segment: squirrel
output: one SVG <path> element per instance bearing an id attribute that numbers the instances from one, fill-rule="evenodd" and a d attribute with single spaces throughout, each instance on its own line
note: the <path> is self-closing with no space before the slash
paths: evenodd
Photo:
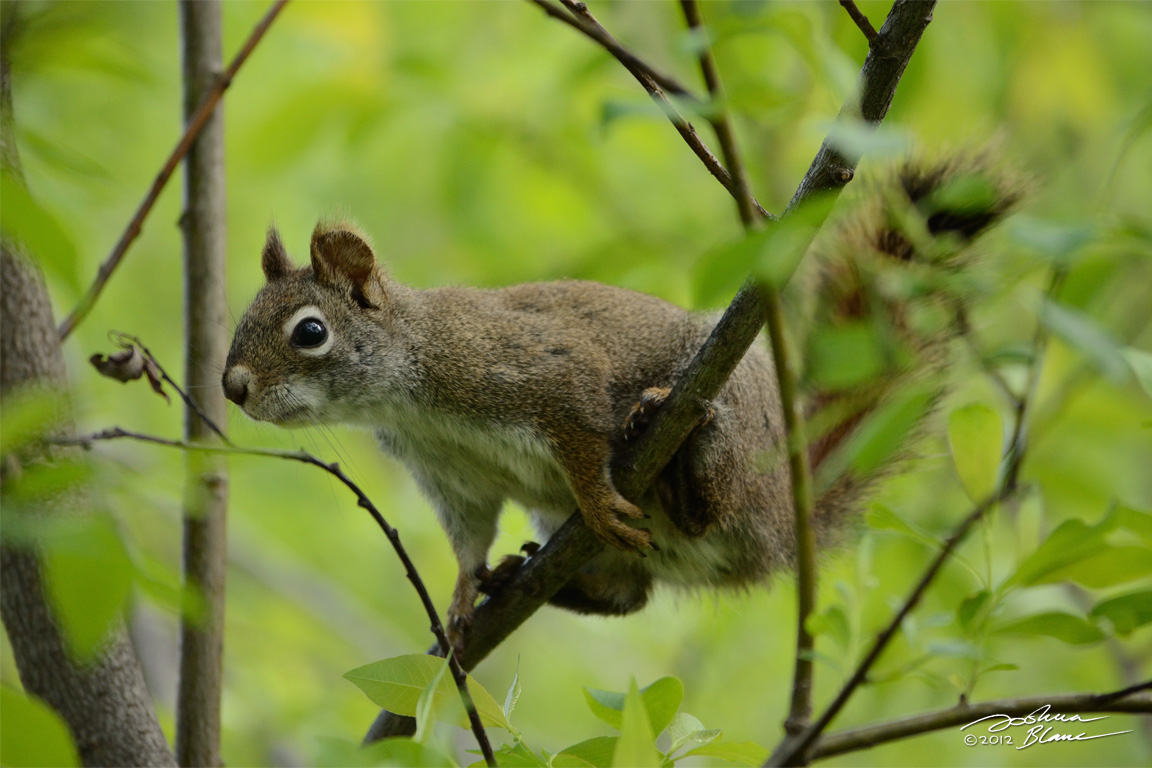
<path id="1" fill-rule="evenodd" d="M 588 527 L 609 546 L 586 564 L 550 601 L 580 613 L 624 615 L 644 607 L 656 581 L 686 587 L 744 587 L 793 565 L 793 515 L 784 423 L 772 359 L 764 345 L 753 345 L 712 403 L 703 419 L 644 498 L 626 500 L 612 484 L 613 457 L 622 441 L 637 434 L 708 336 L 716 319 L 635 291 L 587 281 L 533 283 L 488 290 L 463 287 L 411 288 L 389 278 L 364 234 L 348 223 L 320 223 L 312 233 L 309 266 L 295 268 L 275 228 L 269 230 L 261 258 L 266 282 L 237 325 L 222 380 L 225 395 L 251 418 L 287 427 L 338 422 L 372 429 L 382 449 L 407 466 L 447 532 L 460 568 L 446 622 L 450 640 L 462 643 L 480 593 L 492 593 L 524 557 L 512 556 L 491 570 L 486 561 L 505 499 L 524 505 L 545 541 L 577 508 Z M 806 393 L 809 417 L 838 413 L 808 447 L 817 472 L 898 382 L 938 364 L 948 330 L 925 330 L 909 319 L 912 302 L 947 303 L 932 280 L 919 295 L 888 296 L 875 289 L 877 268 L 936 274 L 960 269 L 968 242 L 1004 215 L 1016 196 L 997 182 L 979 182 L 977 194 L 955 194 L 957 180 L 985 177 L 955 161 L 926 168 L 908 164 L 859 219 L 835 229 L 832 246 L 792 283 L 808 285 L 808 318 L 841 326 L 878 311 L 901 349 L 870 381 L 833 384 Z M 827 542 L 885 468 L 872 467 L 861 476 L 841 467 L 819 495 L 814 518 L 820 542 Z"/>

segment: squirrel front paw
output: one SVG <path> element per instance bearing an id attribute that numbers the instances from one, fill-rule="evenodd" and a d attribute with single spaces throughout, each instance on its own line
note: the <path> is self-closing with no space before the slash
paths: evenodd
<path id="1" fill-rule="evenodd" d="M 478 579 L 475 574 L 461 572 L 458 578 L 452 601 L 448 610 L 445 623 L 445 633 L 449 642 L 457 654 L 462 650 L 465 640 L 470 629 L 478 595 Z"/>

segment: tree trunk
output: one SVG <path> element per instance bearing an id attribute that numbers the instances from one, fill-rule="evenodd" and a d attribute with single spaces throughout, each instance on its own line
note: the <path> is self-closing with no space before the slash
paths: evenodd
<path id="1" fill-rule="evenodd" d="M 121 626 L 114 630 L 104 650 L 93 660 L 82 665 L 74 663 L 46 596 L 40 554 L 34 545 L 8 542 L 0 546 L 0 607 L 22 683 L 28 693 L 40 697 L 61 714 L 71 731 L 84 765 L 155 766 L 175 764 L 151 705 L 137 657 Z M 0 397 L 5 398 L 27 389 L 67 390 L 66 369 L 47 293 L 39 270 L 6 241 L 0 244 Z M 12 126 L 8 52 L 18 18 L 13 7 L 5 7 L 3 21 L 3 39 L 0 49 L 0 129 L 3 139 L 4 172 L 21 177 Z M 71 492 L 47 497 L 36 513 L 48 515 L 63 512 L 74 515 L 85 511 L 89 503 L 83 488 L 73 488 Z M 69 434 L 75 429 L 65 406 L 52 428 L 55 432 Z"/>
<path id="2" fill-rule="evenodd" d="M 176 753 L 181 766 L 221 766 L 220 741 L 226 551 L 227 472 L 222 457 L 187 452 L 184 512 L 184 576 L 204 597 L 205 612 L 194 621 L 186 618 L 181 627 L 181 669 L 177 708 Z M 227 351 L 225 287 L 225 192 L 222 107 L 217 107 L 185 158 L 184 211 L 183 216 L 185 293 L 186 389 L 201 411 L 220 426 L 226 421 L 225 403 L 219 377 Z M 180 0 L 185 120 L 190 117 L 221 72 L 221 8 L 218 0 Z M 219 440 L 191 409 L 186 409 L 185 436 L 189 442 Z"/>

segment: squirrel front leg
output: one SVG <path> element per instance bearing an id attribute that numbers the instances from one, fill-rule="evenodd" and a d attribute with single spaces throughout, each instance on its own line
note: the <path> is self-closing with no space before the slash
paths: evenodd
<path id="1" fill-rule="evenodd" d="M 446 615 L 445 630 L 450 643 L 456 648 L 460 648 L 470 626 L 478 597 L 481 577 L 486 569 L 487 554 L 495 538 L 501 504 L 498 500 L 485 503 L 447 497 L 433 491 L 429 493 L 439 518 L 448 536 L 458 563 L 459 570 L 450 605 Z"/>
<path id="2" fill-rule="evenodd" d="M 655 549 L 649 531 L 629 525 L 624 518 L 639 519 L 645 517 L 640 508 L 623 497 L 612 483 L 610 466 L 611 446 L 609 438 L 590 432 L 561 434 L 555 441 L 557 457 L 566 474 L 585 523 L 604 542 L 618 549 L 642 553 L 648 549 Z"/>

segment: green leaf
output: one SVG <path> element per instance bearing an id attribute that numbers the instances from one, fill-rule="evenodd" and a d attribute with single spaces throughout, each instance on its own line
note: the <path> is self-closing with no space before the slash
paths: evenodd
<path id="1" fill-rule="evenodd" d="M 1 173 L 0 178 L 0 197 L 3 201 L 0 211 L 0 230 L 5 238 L 21 242 L 29 254 L 48 271 L 62 279 L 68 286 L 78 291 L 80 287 L 77 266 L 77 252 L 71 240 L 54 216 L 32 198 L 23 184 L 8 173 Z"/>
<path id="2" fill-rule="evenodd" d="M 863 422 L 846 444 L 844 455 L 854 471 L 862 476 L 867 476 L 896 455 L 898 451 L 930 405 L 933 395 L 932 391 L 922 387 L 911 387 L 896 394 Z M 832 471 L 840 469 L 830 461 L 824 464 Z"/>
<path id="3" fill-rule="evenodd" d="M 1023 215 L 1013 217 L 1007 228 L 1009 235 L 1017 242 L 1059 263 L 1067 263 L 1076 252 L 1095 238 L 1096 234 L 1091 227 L 1084 225 L 1072 225 L 1060 224 Z"/>
<path id="4" fill-rule="evenodd" d="M 899 156 L 907 152 L 911 144 L 911 137 L 907 130 L 889 125 L 881 125 L 859 120 L 839 119 L 828 128 L 827 140 L 848 157 L 862 157 L 867 156 L 871 159 Z"/>
<path id="5" fill-rule="evenodd" d="M 1035 583 L 1050 583 L 1064 581 L 1070 581 L 1092 588 L 1104 588 L 1129 582 L 1152 575 L 1152 549 L 1136 546 L 1109 546 L 1093 556 L 1082 559 L 1049 572 Z"/>
<path id="6" fill-rule="evenodd" d="M 112 520 L 106 516 L 94 514 L 81 520 L 71 520 L 54 527 L 54 531 L 44 543 L 44 564 L 49 594 L 73 652 L 80 660 L 89 659 L 99 651 L 118 621 L 133 584 L 134 569 L 126 549 Z"/>
<path id="7" fill-rule="evenodd" d="M 314 763 L 321 768 L 374 768 L 378 766 L 386 766 L 400 768 L 455 768 L 455 763 L 439 751 L 404 737 L 387 738 L 366 746 L 343 739 L 320 737 L 317 741 L 321 747 Z"/>
<path id="8" fill-rule="evenodd" d="M 925 649 L 929 655 L 976 660 L 983 658 L 984 653 L 982 648 L 972 643 L 961 640 L 950 640 L 948 641 L 936 641 L 928 643 Z"/>
<path id="9" fill-rule="evenodd" d="M 449 666 L 446 660 L 439 659 L 439 666 L 432 678 L 421 692 L 417 702 L 415 711 L 416 729 L 413 739 L 418 744 L 426 744 L 432 733 L 430 726 L 432 721 L 436 690 L 444 678 Z"/>
<path id="10" fill-rule="evenodd" d="M 660 754 L 655 747 L 655 733 L 634 677 L 631 679 L 629 690 L 624 700 L 621 716 L 620 735 L 613 754 L 613 768 L 660 768 L 662 760 Z"/>
<path id="11" fill-rule="evenodd" d="M 1045 327 L 1082 355 L 1109 381 L 1120 383 L 1126 379 L 1130 365 L 1120 353 L 1121 347 L 1111 332 L 1105 329 L 1094 320 L 1080 312 L 1050 299 L 1045 299 L 1040 308 L 1040 318 Z"/>
<path id="12" fill-rule="evenodd" d="M 1037 549 L 1019 565 L 1015 573 L 1008 580 L 1009 584 L 1029 585 L 1046 582 L 1048 575 L 1071 564 L 1097 554 L 1108 546 L 1104 538 L 1103 523 L 1092 528 L 1079 519 L 1070 519 L 1060 524 Z"/>
<path id="13" fill-rule="evenodd" d="M 1110 516 L 1118 526 L 1138 535 L 1147 544 L 1152 545 L 1152 514 L 1122 505 L 1118 505 L 1112 512 Z"/>
<path id="14" fill-rule="evenodd" d="M 1126 636 L 1136 629 L 1152 622 L 1152 590 L 1145 590 L 1109 598 L 1099 603 L 1092 609 L 1090 616 L 1095 620 L 1106 619 L 1111 625 L 1116 634 Z"/>
<path id="15" fill-rule="evenodd" d="M 1124 347 L 1120 353 L 1131 369 L 1140 385 L 1148 396 L 1152 398 L 1152 353 L 1137 349 L 1133 347 Z"/>
<path id="16" fill-rule="evenodd" d="M 807 356 L 808 378 L 814 386 L 824 389 L 837 390 L 846 389 L 872 381 L 885 372 L 887 355 L 885 340 L 880 338 L 874 325 L 866 322 L 857 322 L 842 325 L 818 327 L 812 335 Z"/>
<path id="17" fill-rule="evenodd" d="M 1003 429 L 999 413 L 983 404 L 974 403 L 953 411 L 950 417 L 948 433 L 954 464 L 958 474 L 970 498 L 976 503 L 988 498 L 995 492 L 1003 442 Z"/>
<path id="18" fill-rule="evenodd" d="M 996 633 L 1023 635 L 1029 636 L 1040 635 L 1050 636 L 1071 644 L 1084 644 L 1093 643 L 1105 639 L 1105 635 L 1100 629 L 1081 618 L 1067 613 L 1054 611 L 1038 614 L 1003 624 L 995 628 Z"/>
<path id="19" fill-rule="evenodd" d="M 42 766 L 49 767 L 80 766 L 80 760 L 68 728 L 60 716 L 41 700 L 22 694 L 5 686 L 0 686 L 0 764 L 7 766 Z"/>
<path id="20" fill-rule="evenodd" d="M 957 610 L 957 616 L 961 626 L 966 630 L 970 628 L 973 622 L 982 610 L 986 608 L 988 602 L 991 597 L 991 593 L 987 590 L 983 590 L 965 599 L 960 605 Z"/>
<path id="21" fill-rule="evenodd" d="M 665 677 L 656 681 L 642 691 L 642 699 L 652 726 L 657 734 L 661 733 L 676 713 L 683 698 L 683 685 L 679 679 L 672 677 Z M 625 698 L 624 694 L 595 689 L 585 688 L 585 698 L 591 711 L 597 718 L 615 728 L 620 729 Z"/>
<path id="22" fill-rule="evenodd" d="M 518 658 L 513 680 L 507 692 L 503 707 L 503 711 L 506 718 L 510 719 L 511 715 L 514 710 L 522 691 L 518 675 L 519 665 L 519 660 Z"/>
<path id="23" fill-rule="evenodd" d="M 696 306 L 711 306 L 729 298 L 736 287 L 752 276 L 781 288 L 787 284 L 835 202 L 834 196 L 823 194 L 811 198 L 782 219 L 768 223 L 737 241 L 707 250 L 696 262 L 693 271 Z"/>
<path id="24" fill-rule="evenodd" d="M 498 765 L 513 768 L 547 768 L 548 762 L 527 747 L 520 740 L 511 745 L 505 745 L 494 751 Z M 481 759 L 476 765 L 486 765 Z"/>
<path id="25" fill-rule="evenodd" d="M 827 635 L 837 643 L 841 650 L 847 651 L 851 640 L 851 632 L 848 619 L 843 609 L 837 605 L 833 605 L 818 614 L 810 614 L 806 624 L 808 631 L 814 636 Z"/>
<path id="26" fill-rule="evenodd" d="M 345 673 L 344 677 L 361 689 L 369 699 L 378 706 L 401 715 L 414 716 L 420 695 L 445 664 L 443 659 L 422 654 L 412 654 L 390 658 L 357 668 Z M 467 676 L 468 688 L 484 726 L 512 730 L 499 704 L 472 676 Z M 436 704 L 433 709 L 437 717 L 447 717 L 446 721 L 467 728 L 467 719 L 462 703 L 447 709 L 441 702 L 460 701 L 454 682 L 450 675 L 442 678 L 435 691 Z"/>
<path id="27" fill-rule="evenodd" d="M 617 736 L 604 736 L 586 740 L 562 750 L 557 756 L 565 755 L 582 761 L 597 768 L 610 768 L 618 740 Z M 554 766 L 558 764 L 555 757 L 552 762 Z"/>
<path id="28" fill-rule="evenodd" d="M 752 742 L 713 742 L 685 753 L 682 757 L 699 756 L 719 758 L 726 761 L 751 766 L 760 766 L 765 762 L 769 754 L 767 749 Z"/>
<path id="29" fill-rule="evenodd" d="M 59 394 L 50 390 L 39 389 L 35 390 L 17 390 L 5 394 L 3 418 L 0 422 L 0 455 L 7 455 L 34 441 L 43 437 L 51 425 L 58 417 L 64 404 Z"/>
<path id="30" fill-rule="evenodd" d="M 721 729 L 705 729 L 702 723 L 692 715 L 685 713 L 678 713 L 673 719 L 668 728 L 668 733 L 671 745 L 668 751 L 669 756 L 689 742 L 695 742 L 701 744 L 706 744 L 713 741 L 721 735 Z"/>

